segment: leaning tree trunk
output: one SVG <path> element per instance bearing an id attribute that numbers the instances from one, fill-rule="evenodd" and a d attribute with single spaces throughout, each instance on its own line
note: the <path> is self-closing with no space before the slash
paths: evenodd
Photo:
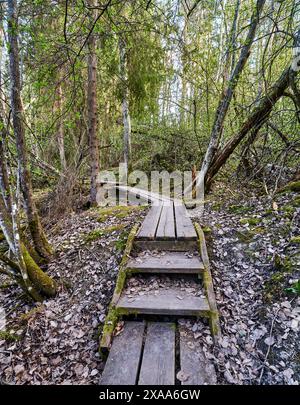
<path id="1" fill-rule="evenodd" d="M 275 104 L 284 94 L 290 83 L 291 76 L 295 77 L 298 73 L 290 67 L 283 72 L 281 76 L 272 87 L 268 93 L 264 96 L 258 105 L 243 124 L 241 129 L 238 134 L 231 138 L 217 154 L 212 164 L 207 173 L 205 182 L 208 188 L 214 176 L 226 162 L 236 148 L 247 135 L 252 130 L 260 128 L 267 120 Z"/>
<path id="2" fill-rule="evenodd" d="M 98 189 L 97 178 L 99 170 L 99 144 L 97 136 L 97 122 L 98 124 L 97 115 L 97 66 L 96 43 L 96 38 L 94 33 L 92 33 L 89 38 L 88 45 L 89 52 L 88 57 L 88 96 L 87 94 L 88 102 L 88 121 L 89 143 L 90 174 L 91 185 L 90 190 L 90 201 L 93 206 L 97 204 L 97 195 Z M 96 9 L 91 11 L 91 24 L 96 18 Z M 89 3 L 91 7 L 96 5 L 96 0 L 90 0 Z"/>
<path id="3" fill-rule="evenodd" d="M 11 88 L 11 106 L 14 132 L 15 136 L 19 168 L 20 183 L 24 199 L 25 206 L 30 232 L 33 240 L 35 251 L 44 259 L 48 259 L 52 252 L 51 248 L 47 240 L 43 230 L 33 197 L 32 181 L 29 169 L 28 158 L 25 137 L 25 131 L 23 113 L 23 109 L 21 97 L 21 88 L 19 60 L 18 33 L 17 35 L 18 25 L 16 5 L 16 0 L 8 0 L 8 31 L 9 53 L 9 60 Z"/>
<path id="4" fill-rule="evenodd" d="M 128 91 L 127 64 L 126 45 L 124 40 L 121 37 L 119 41 L 120 63 L 120 74 L 122 94 L 122 108 L 124 133 L 123 137 L 124 141 L 124 161 L 127 172 L 130 167 L 131 163 L 131 122 L 129 110 L 129 96 Z"/>
<path id="5" fill-rule="evenodd" d="M 226 116 L 237 85 L 242 72 L 250 55 L 250 51 L 253 43 L 263 7 L 266 0 L 257 0 L 256 6 L 251 18 L 250 27 L 238 60 L 229 80 L 228 84 L 220 101 L 217 109 L 208 147 L 202 163 L 201 169 L 197 179 L 197 187 L 204 196 L 204 179 L 217 151 L 218 145 L 223 129 Z"/>

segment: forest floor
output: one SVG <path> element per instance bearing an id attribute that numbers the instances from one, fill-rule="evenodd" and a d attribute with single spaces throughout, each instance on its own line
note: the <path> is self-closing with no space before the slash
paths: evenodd
<path id="1" fill-rule="evenodd" d="M 204 228 L 207 238 L 218 305 L 220 313 L 223 336 L 219 348 L 213 345 L 208 326 L 205 321 L 179 320 L 194 336 L 203 348 L 205 354 L 215 365 L 219 384 L 298 384 L 300 380 L 299 328 L 300 322 L 300 298 L 296 295 L 294 283 L 299 277 L 300 264 L 299 249 L 299 195 L 292 193 L 276 195 L 276 205 L 267 196 L 257 197 L 233 191 L 228 192 L 220 185 L 209 198 L 204 217 L 198 220 L 196 212 L 189 211 Z M 60 282 L 59 296 L 35 306 L 20 296 L 22 292 L 2 279 L 0 293 L 0 306 L 5 308 L 7 321 L 6 332 L 0 335 L 0 381 L 7 384 L 98 384 L 104 364 L 98 354 L 99 337 L 113 292 L 118 271 L 118 267 L 130 228 L 144 217 L 146 209 L 133 207 L 126 209 L 92 209 L 70 215 L 53 226 L 50 231 L 50 239 L 58 254 L 48 267 L 48 272 Z M 138 279 L 134 286 L 140 293 Z"/>

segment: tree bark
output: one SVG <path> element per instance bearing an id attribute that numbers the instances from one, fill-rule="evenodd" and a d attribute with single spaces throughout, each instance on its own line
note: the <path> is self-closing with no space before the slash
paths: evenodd
<path id="1" fill-rule="evenodd" d="M 56 136 L 59 153 L 60 161 L 60 165 L 62 172 L 65 172 L 67 168 L 66 158 L 65 154 L 64 135 L 64 131 L 62 117 L 62 90 L 61 83 L 59 82 L 56 93 L 56 109 L 59 116 L 58 119 L 57 132 L 57 136 Z"/>
<path id="2" fill-rule="evenodd" d="M 98 123 L 97 116 L 97 67 L 96 44 L 96 38 L 94 33 L 92 33 L 89 38 L 88 45 L 89 52 L 88 57 L 88 92 L 87 96 L 88 102 L 88 118 L 89 138 L 90 172 L 91 187 L 90 188 L 90 202 L 93 207 L 97 204 L 97 193 L 98 191 L 97 178 L 99 170 L 99 144 L 97 130 Z M 97 13 L 96 9 L 90 11 L 91 15 L 90 14 L 91 23 L 96 19 Z M 96 0 L 90 0 L 88 4 L 92 7 L 96 5 Z"/>
<path id="3" fill-rule="evenodd" d="M 130 167 L 131 161 L 131 122 L 129 108 L 129 96 L 128 87 L 127 80 L 128 82 L 127 71 L 127 64 L 126 45 L 124 40 L 121 37 L 119 41 L 120 63 L 120 74 L 122 93 L 122 108 L 124 133 L 123 138 L 124 136 L 124 161 L 127 172 Z"/>
<path id="4" fill-rule="evenodd" d="M 213 177 L 217 174 L 220 169 L 226 162 L 235 149 L 251 130 L 259 128 L 263 125 L 268 118 L 275 104 L 284 94 L 290 83 L 290 76 L 297 76 L 297 72 L 288 67 L 282 74 L 267 94 L 263 97 L 258 105 L 243 124 L 239 133 L 232 137 L 217 154 L 212 164 L 207 173 L 205 182 L 207 187 L 209 187 Z"/>
<path id="5" fill-rule="evenodd" d="M 9 53 L 9 60 L 11 88 L 11 105 L 14 131 L 16 142 L 21 187 L 24 198 L 25 207 L 30 231 L 36 251 L 43 259 L 49 259 L 52 251 L 44 233 L 36 207 L 33 198 L 33 193 L 31 177 L 28 162 L 28 157 L 25 136 L 25 130 L 23 116 L 23 109 L 21 97 L 21 87 L 19 61 L 18 31 L 18 25 L 16 4 L 16 0 L 8 0 L 8 31 Z"/>

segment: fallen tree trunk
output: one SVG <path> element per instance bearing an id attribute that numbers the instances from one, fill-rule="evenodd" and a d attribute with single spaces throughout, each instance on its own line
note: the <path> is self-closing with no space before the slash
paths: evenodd
<path id="1" fill-rule="evenodd" d="M 205 180 L 206 188 L 210 188 L 209 187 L 213 178 L 218 172 L 222 166 L 226 163 L 228 159 L 236 148 L 251 130 L 260 128 L 268 118 L 274 106 L 277 102 L 284 94 L 285 90 L 289 87 L 291 75 L 296 77 L 297 73 L 289 66 L 282 74 L 270 90 L 261 100 L 259 104 L 250 115 L 244 123 L 239 133 L 230 139 L 216 155 L 207 173 Z"/>

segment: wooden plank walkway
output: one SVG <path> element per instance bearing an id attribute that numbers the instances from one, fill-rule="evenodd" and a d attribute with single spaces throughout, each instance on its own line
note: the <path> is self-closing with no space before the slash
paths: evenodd
<path id="1" fill-rule="evenodd" d="M 136 385 L 141 355 L 145 325 L 143 322 L 126 322 L 124 328 L 124 330 L 117 336 L 115 338 L 106 363 L 101 379 L 101 385 Z"/>
<path id="2" fill-rule="evenodd" d="M 137 236 L 137 241 L 161 240 L 197 241 L 197 235 L 192 222 L 187 213 L 187 211 L 183 204 L 171 202 L 167 203 L 165 203 L 158 205 L 152 207 L 145 219 Z"/>
<path id="3" fill-rule="evenodd" d="M 112 333 L 118 319 L 125 319 L 125 326 L 123 331 L 113 339 L 109 354 L 100 384 L 105 385 L 119 384 L 159 385 L 190 384 L 199 385 L 216 383 L 216 376 L 214 368 L 206 358 L 198 342 L 177 324 L 177 317 L 209 317 L 213 337 L 219 335 L 219 321 L 203 233 L 196 226 L 197 232 L 187 213 L 185 206 L 177 201 L 173 202 L 163 200 L 160 204 L 151 207 L 133 241 L 133 248 L 136 249 L 135 257 L 130 257 L 130 249 L 126 251 L 126 255 L 123 259 L 111 308 L 112 314 L 108 313 L 105 328 L 110 331 L 110 335 L 103 337 L 104 347 L 106 350 L 112 339 Z M 131 290 L 125 289 L 126 279 L 134 277 L 137 272 L 144 287 L 150 283 L 148 288 L 141 293 L 132 295 Z M 166 288 L 150 288 L 151 281 L 156 274 L 161 274 L 160 279 L 165 278 L 169 280 Z M 134 322 L 128 320 L 128 316 L 138 315 L 144 321 Z M 190 281 L 194 287 L 188 291 L 184 286 L 185 279 Z M 156 322 L 146 322 L 148 315 L 159 317 Z M 175 374 L 179 369 L 184 378 L 177 380 Z M 166 316 L 172 316 L 172 323 L 164 321 Z M 179 340 L 174 338 L 177 329 Z M 205 296 L 201 293 L 204 286 Z M 176 358 L 176 352 L 181 355 Z M 203 277 L 204 284 L 199 277 Z"/>
<path id="4" fill-rule="evenodd" d="M 175 331 L 176 325 L 173 323 L 164 323 L 157 322 L 148 324 L 143 356 L 138 385 L 175 385 Z"/>

